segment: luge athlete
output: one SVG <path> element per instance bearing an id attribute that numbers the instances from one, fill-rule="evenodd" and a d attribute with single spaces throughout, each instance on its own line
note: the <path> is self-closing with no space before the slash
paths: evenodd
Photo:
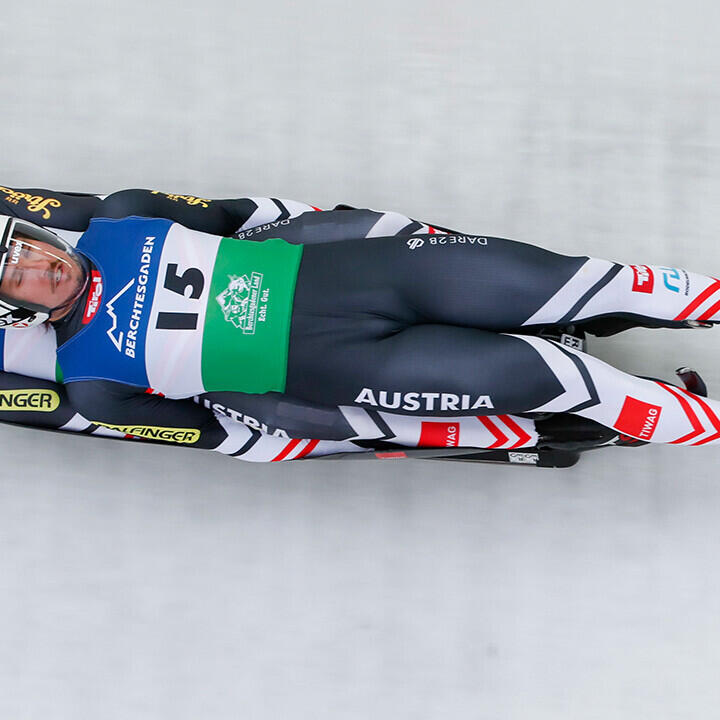
<path id="1" fill-rule="evenodd" d="M 412 416 L 485 415 L 516 412 L 572 412 L 641 440 L 695 444 L 718 442 L 718 404 L 661 383 L 631 377 L 590 356 L 529 333 L 571 322 L 601 334 L 634 325 L 677 327 L 715 322 L 720 281 L 674 268 L 630 266 L 584 257 L 568 257 L 504 239 L 456 234 L 359 238 L 351 211 L 303 214 L 281 229 L 257 233 L 258 243 L 228 238 L 209 239 L 168 221 L 143 218 L 95 219 L 78 243 L 78 253 L 38 228 L 8 218 L 3 246 L 6 251 L 0 284 L 8 324 L 31 325 L 50 318 L 59 334 L 58 357 L 71 399 L 85 415 L 107 423 L 159 424 L 177 428 L 200 407 L 182 400 L 203 391 L 280 392 L 320 404 L 382 407 Z M 306 245 L 303 239 L 321 235 L 326 244 Z M 174 400 L 146 394 L 150 386 Z"/>
<path id="2" fill-rule="evenodd" d="M 275 461 L 314 457 L 321 455 L 363 451 L 369 447 L 395 445 L 426 448 L 468 447 L 510 451 L 537 445 L 538 436 L 533 419 L 514 417 L 471 417 L 435 419 L 403 416 L 370 408 L 331 408 L 301 401 L 278 393 L 255 395 L 220 393 L 206 393 L 193 399 L 215 413 L 247 425 L 248 429 L 229 426 L 233 435 L 247 438 L 236 456 L 255 461 Z M 221 201 L 140 190 L 122 191 L 106 197 L 61 193 L 41 189 L 11 190 L 4 187 L 6 210 L 61 228 L 54 230 L 73 245 L 102 202 L 105 212 L 150 211 L 179 215 L 196 226 L 206 226 L 223 215 L 232 228 L 248 234 L 282 224 L 289 218 L 318 209 L 300 202 L 267 198 L 245 198 Z M 74 409 L 59 381 L 62 375 L 56 362 L 56 340 L 54 330 L 48 325 L 24 330 L 0 330 L 0 421 L 113 437 L 148 437 L 161 440 L 181 437 L 170 429 L 150 426 L 129 426 L 113 429 L 89 421 Z M 404 226 L 432 230 L 396 213 L 362 212 L 362 233 L 401 231 Z M 208 447 L 226 447 L 227 432 L 219 424 L 204 433 L 203 442 Z M 523 455 L 510 452 L 508 457 L 517 462 L 527 461 Z M 188 218 L 186 208 L 193 208 Z"/>

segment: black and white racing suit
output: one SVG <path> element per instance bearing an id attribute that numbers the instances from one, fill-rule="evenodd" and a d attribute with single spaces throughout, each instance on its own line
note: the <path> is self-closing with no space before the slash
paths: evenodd
<path id="1" fill-rule="evenodd" d="M 306 213 L 252 233 L 254 238 L 279 237 L 305 245 L 296 288 L 291 330 L 286 396 L 329 407 L 380 408 L 412 416 L 490 416 L 513 413 L 572 412 L 642 440 L 687 444 L 707 444 L 720 440 L 720 405 L 662 383 L 629 376 L 590 356 L 537 336 L 537 329 L 574 324 L 602 334 L 628 326 L 684 327 L 688 321 L 716 322 L 720 304 L 720 282 L 713 278 L 676 268 L 623 264 L 582 256 L 572 258 L 506 239 L 456 233 L 439 234 L 398 214 L 358 210 Z M 144 397 L 123 386 L 97 393 L 93 382 L 73 383 L 73 400 L 81 406 L 102 394 L 117 419 L 120 405 L 127 409 L 129 422 L 160 421 L 165 426 L 200 418 L 193 403 Z M 75 332 L 72 318 L 57 329 L 68 338 Z M 228 227 L 219 224 L 214 232 L 229 233 Z M 181 220 L 193 228 L 194 217 Z M 242 236 L 242 226 L 232 231 Z"/>

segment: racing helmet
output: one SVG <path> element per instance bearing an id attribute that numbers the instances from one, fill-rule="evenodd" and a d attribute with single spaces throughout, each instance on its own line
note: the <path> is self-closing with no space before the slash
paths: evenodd
<path id="1" fill-rule="evenodd" d="M 88 270 L 86 261 L 74 248 L 53 232 L 28 221 L 0 214 L 0 327 L 28 328 L 41 324 L 50 318 L 53 312 L 68 308 L 79 299 L 88 284 Z"/>

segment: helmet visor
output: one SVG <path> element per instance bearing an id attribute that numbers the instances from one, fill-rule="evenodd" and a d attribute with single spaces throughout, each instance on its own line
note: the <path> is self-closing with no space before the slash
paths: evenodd
<path id="1" fill-rule="evenodd" d="M 48 313 L 69 306 L 79 298 L 87 284 L 87 275 L 84 264 L 73 248 L 55 234 L 36 225 L 13 219 L 7 223 L 0 247 L 0 300 L 21 309 Z"/>

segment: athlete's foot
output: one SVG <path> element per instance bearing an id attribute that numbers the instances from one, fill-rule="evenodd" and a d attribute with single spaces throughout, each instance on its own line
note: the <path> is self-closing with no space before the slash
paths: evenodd
<path id="1" fill-rule="evenodd" d="M 592 420 L 575 415 L 559 413 L 536 421 L 536 427 L 540 435 L 538 446 L 554 449 L 585 450 L 610 445 L 622 447 L 636 447 L 647 445 L 647 442 L 606 427 Z M 681 367 L 675 372 L 687 391 L 702 397 L 707 397 L 707 386 L 697 371 L 688 367 Z"/>
<path id="2" fill-rule="evenodd" d="M 707 388 L 705 383 L 697 371 L 688 367 L 682 367 L 676 370 L 676 374 L 681 381 L 687 391 L 702 397 L 707 397 Z M 627 435 L 619 434 L 615 440 L 611 444 L 622 447 L 637 447 L 649 443 Z"/>
<path id="3" fill-rule="evenodd" d="M 696 395 L 703 397 L 708 397 L 707 386 L 697 371 L 688 367 L 682 367 L 676 370 L 676 374 L 683 383 L 686 389 Z"/>

